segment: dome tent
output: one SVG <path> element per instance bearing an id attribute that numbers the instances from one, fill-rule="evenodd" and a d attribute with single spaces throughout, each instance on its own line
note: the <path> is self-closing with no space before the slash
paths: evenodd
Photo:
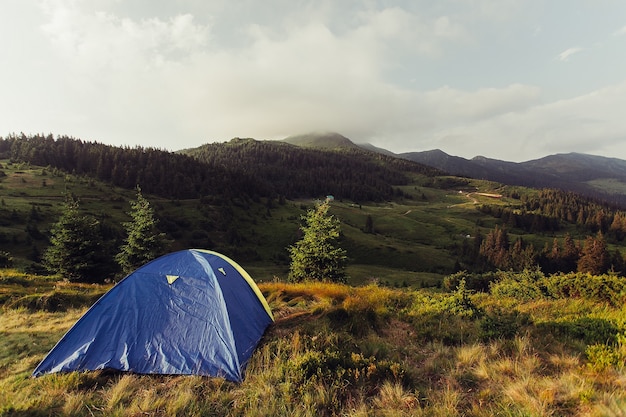
<path id="1" fill-rule="evenodd" d="M 168 254 L 149 262 L 128 275 L 96 302 L 59 341 L 32 373 L 34 377 L 48 373 L 108 369 L 144 374 L 187 374 L 223 377 L 232 381 L 242 381 L 244 368 L 267 327 L 273 322 L 273 316 L 265 298 L 247 272 L 232 260 L 218 253 L 205 250 L 191 249 Z"/>

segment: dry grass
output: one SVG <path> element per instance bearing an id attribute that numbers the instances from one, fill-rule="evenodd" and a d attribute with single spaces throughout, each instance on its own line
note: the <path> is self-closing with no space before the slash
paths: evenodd
<path id="1" fill-rule="evenodd" d="M 528 312 L 533 320 L 512 338 L 482 340 L 471 331 L 478 331 L 479 317 L 456 316 L 446 309 L 446 296 L 421 291 L 397 290 L 371 285 L 359 288 L 335 284 L 289 284 L 273 282 L 258 285 L 269 300 L 278 322 L 269 330 L 247 366 L 245 382 L 236 384 L 213 378 L 164 376 L 110 375 L 95 372 L 58 374 L 31 379 L 30 372 L 64 332 L 79 318 L 84 309 L 55 312 L 32 311 L 21 308 L 0 310 L 0 415 L 153 416 L 461 416 L 626 416 L 626 376 L 623 367 L 615 366 L 599 369 L 588 366 L 584 350 L 577 350 L 569 335 L 562 339 L 534 328 L 535 324 L 559 317 L 565 305 L 557 300 L 515 304 L 515 308 Z M 616 323 L 623 312 L 585 302 L 566 308 L 568 317 L 602 317 Z M 458 324 L 466 327 L 467 333 L 462 340 L 442 337 L 442 333 Z M 477 306 L 498 306 L 498 301 L 482 295 L 473 299 Z M 612 349 L 619 352 L 625 348 L 620 344 Z M 366 323 L 359 327 L 353 324 L 358 320 Z M 367 324 L 373 317 L 377 325 Z"/>

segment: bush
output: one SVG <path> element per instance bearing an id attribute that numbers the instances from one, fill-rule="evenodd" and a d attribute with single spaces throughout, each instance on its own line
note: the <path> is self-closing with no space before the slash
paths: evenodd
<path id="1" fill-rule="evenodd" d="M 613 346 L 609 346 L 604 344 L 597 343 L 587 347 L 585 352 L 588 360 L 588 366 L 594 370 L 601 371 L 612 368 L 624 368 L 626 359 L 619 350 Z"/>
<path id="2" fill-rule="evenodd" d="M 554 335 L 570 338 L 583 341 L 586 345 L 599 344 L 606 344 L 611 345 L 617 342 L 620 329 L 616 325 L 609 321 L 604 319 L 588 317 L 584 317 L 571 321 L 555 322 L 543 323 L 537 326 L 546 328 Z"/>
<path id="3" fill-rule="evenodd" d="M 450 292 L 456 290 L 463 279 L 465 281 L 465 285 L 468 290 L 483 292 L 488 292 L 491 282 L 497 279 L 495 273 L 486 273 L 482 274 L 470 273 L 466 271 L 461 271 L 443 278 L 442 285 L 442 289 Z"/>
<path id="4" fill-rule="evenodd" d="M 583 298 L 598 302 L 606 302 L 615 307 L 623 305 L 626 301 L 626 278 L 610 275 L 593 275 L 586 273 L 571 273 L 565 274 L 553 275 L 545 279 L 545 284 L 548 292 L 552 297 L 559 298 Z"/>
<path id="5" fill-rule="evenodd" d="M 500 277 L 498 281 L 495 281 L 490 284 L 490 290 L 491 294 L 497 297 L 511 297 L 521 301 L 527 301 L 539 299 L 545 296 L 546 292 L 543 281 L 545 277 L 540 271 L 529 271 L 527 270 L 519 273 L 509 272 L 499 272 L 498 274 Z"/>
<path id="6" fill-rule="evenodd" d="M 377 384 L 387 380 L 402 381 L 405 377 L 405 372 L 399 363 L 386 360 L 379 360 L 374 357 L 366 357 L 359 353 L 349 352 L 340 352 L 339 350 L 327 349 L 323 351 L 310 350 L 290 363 L 292 368 L 298 376 L 298 383 L 303 384 L 310 382 L 325 382 L 329 383 L 335 380 L 345 381 L 353 385 L 368 383 Z"/>
<path id="7" fill-rule="evenodd" d="M 488 313 L 479 321 L 480 331 L 479 338 L 484 341 L 495 339 L 510 339 L 516 336 L 521 328 L 531 323 L 530 315 L 514 310 L 511 312 L 506 312 L 499 309 Z"/>

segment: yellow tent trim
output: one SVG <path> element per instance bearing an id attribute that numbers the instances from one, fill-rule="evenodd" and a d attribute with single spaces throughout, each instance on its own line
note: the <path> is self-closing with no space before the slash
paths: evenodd
<path id="1" fill-rule="evenodd" d="M 226 261 L 230 264 L 242 275 L 259 299 L 270 318 L 274 321 L 273 315 L 267 301 L 258 287 L 254 281 L 248 273 L 239 265 L 231 259 L 224 255 L 216 252 L 204 249 L 197 249 L 198 251 L 215 255 L 220 257 Z"/>
<path id="2" fill-rule="evenodd" d="M 179 278 L 179 276 L 171 275 L 166 275 L 167 280 L 170 285 Z"/>

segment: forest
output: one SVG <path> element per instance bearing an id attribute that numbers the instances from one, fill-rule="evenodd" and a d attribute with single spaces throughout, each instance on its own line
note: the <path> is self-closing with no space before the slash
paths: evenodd
<path id="1" fill-rule="evenodd" d="M 336 208 L 358 204 L 359 210 L 346 217 L 338 210 L 337 215 L 357 233 L 342 233 L 342 243 L 351 249 L 351 262 L 357 264 L 396 264 L 405 269 L 446 274 L 464 270 L 475 273 L 503 270 L 521 271 L 536 268 L 548 273 L 564 272 L 622 273 L 626 270 L 622 245 L 626 232 L 626 214 L 619 207 L 573 193 L 552 189 L 536 190 L 485 183 L 489 187 L 500 187 L 504 200 L 485 199 L 472 207 L 474 221 L 464 220 L 466 233 L 473 239 L 460 239 L 451 232 L 434 258 L 448 257 L 436 262 L 429 259 L 419 263 L 396 251 L 394 256 L 377 262 L 360 243 L 369 236 L 399 240 L 389 248 L 411 247 L 409 241 L 383 226 L 389 213 L 376 209 L 377 205 L 405 205 L 409 213 L 432 209 L 459 190 L 470 193 L 477 187 L 471 179 L 447 176 L 442 172 L 408 161 L 358 149 L 327 149 L 303 148 L 285 143 L 236 138 L 228 142 L 175 152 L 155 149 L 116 147 L 65 137 L 12 135 L 0 140 L 0 158 L 13 166 L 14 175 L 21 175 L 16 168 L 19 164 L 41 168 L 42 184 L 37 193 L 48 191 L 59 197 L 63 190 L 44 185 L 64 180 L 67 191 L 73 187 L 65 176 L 71 175 L 94 191 L 103 188 L 94 186 L 93 181 L 131 191 L 140 185 L 145 195 L 153 195 L 160 231 L 167 235 L 172 248 L 213 246 L 249 262 L 272 263 L 286 269 L 286 247 L 297 239 L 298 218 L 302 211 L 298 199 L 305 201 L 327 195 L 337 195 Z M 64 208 L 34 199 L 25 207 L 22 202 L 13 208 L 5 202 L 0 208 L 0 219 L 5 227 L 0 233 L 0 247 L 7 248 L 3 259 L 10 259 L 16 249 L 27 259 L 29 271 L 42 270 L 40 263 L 50 238 L 50 228 Z M 122 211 L 120 201 L 132 200 L 132 196 L 98 197 L 112 201 L 114 209 L 101 207 L 92 216 L 97 220 L 101 254 L 92 269 L 105 272 L 102 280 L 118 273 L 112 259 L 124 236 L 121 223 L 127 220 L 127 210 L 110 219 L 112 213 Z M 440 217 L 431 218 L 429 227 L 445 222 L 448 214 L 441 204 Z M 257 244 L 263 235 L 272 240 L 273 248 L 262 248 Z M 404 227 L 423 227 L 421 217 L 416 214 L 415 223 Z M 351 220 L 352 215 L 363 218 L 358 225 Z M 281 241 L 267 235 L 282 233 Z M 428 251 L 436 246 L 431 239 Z M 280 228 L 269 224 L 280 221 Z"/>
<path id="2" fill-rule="evenodd" d="M 182 199 L 218 196 L 225 198 L 243 196 L 254 198 L 280 196 L 291 199 L 330 194 L 335 194 L 354 201 L 384 201 L 394 198 L 394 185 L 406 184 L 409 180 L 408 173 L 415 173 L 431 176 L 442 174 L 437 170 L 414 163 L 369 152 L 356 150 L 338 152 L 301 148 L 284 143 L 258 141 L 246 139 L 234 139 L 225 144 L 214 144 L 175 153 L 157 149 L 137 147 L 115 147 L 62 136 L 55 139 L 52 135 L 12 136 L 0 139 L 0 159 L 9 159 L 57 169 L 79 175 L 85 175 L 126 188 L 132 188 L 140 183 L 144 192 L 168 198 Z"/>

